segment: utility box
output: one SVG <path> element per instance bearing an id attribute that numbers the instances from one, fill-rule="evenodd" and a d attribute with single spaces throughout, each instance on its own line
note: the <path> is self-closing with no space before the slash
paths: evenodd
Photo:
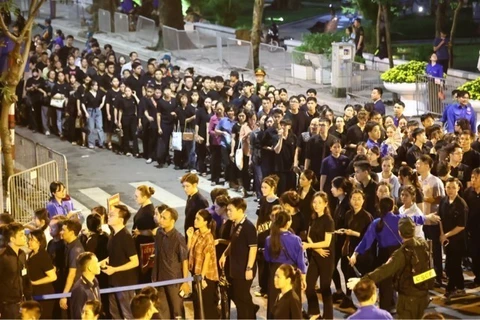
<path id="1" fill-rule="evenodd" d="M 342 98 L 347 96 L 347 89 L 351 87 L 352 83 L 351 83 L 353 71 L 352 66 L 354 59 L 355 52 L 355 48 L 354 44 L 348 43 L 332 43 L 332 91 L 334 96 Z"/>

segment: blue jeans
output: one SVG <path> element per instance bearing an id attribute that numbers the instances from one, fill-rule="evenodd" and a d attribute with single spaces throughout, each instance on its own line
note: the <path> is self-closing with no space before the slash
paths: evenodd
<path id="1" fill-rule="evenodd" d="M 261 188 L 261 184 L 263 177 L 262 173 L 262 169 L 261 165 L 254 164 L 253 167 L 254 186 L 254 190 L 258 199 L 260 199 L 262 196 Z"/>
<path id="2" fill-rule="evenodd" d="M 63 120 L 62 118 L 63 114 L 63 110 L 57 108 L 56 111 L 56 123 L 58 132 L 60 136 L 63 136 L 63 132 L 62 130 L 63 124 Z"/>
<path id="3" fill-rule="evenodd" d="M 99 145 L 102 146 L 104 145 L 104 137 L 103 126 L 102 113 L 99 108 L 88 108 L 87 111 L 89 115 L 87 122 L 87 127 L 89 131 L 88 140 L 88 146 L 90 147 L 95 146 L 95 142 L 98 134 Z"/>

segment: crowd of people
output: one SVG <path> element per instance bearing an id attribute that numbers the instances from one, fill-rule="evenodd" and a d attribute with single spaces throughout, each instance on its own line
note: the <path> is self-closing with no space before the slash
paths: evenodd
<path id="1" fill-rule="evenodd" d="M 72 293 L 70 300 L 40 300 L 43 318 L 61 318 L 68 309 L 72 318 L 80 318 L 87 314 L 116 318 L 139 319 L 159 314 L 161 318 L 184 317 L 183 298 L 193 292 L 195 319 L 201 310 L 196 287 L 186 283 L 156 288 L 146 287 L 139 296 L 129 289 L 99 297 L 98 288 L 119 287 L 200 275 L 204 318 L 229 318 L 229 300 L 235 302 L 238 319 L 254 319 L 259 307 L 253 303 L 250 291 L 253 280 L 257 275 L 260 289 L 254 295 L 266 297 L 268 318 L 333 318 L 333 305 L 338 302 L 340 308 L 357 308 L 350 297 L 352 288 L 361 303 L 371 306 L 373 279 L 379 286 L 380 308 L 389 312 L 395 309 L 401 318 L 420 318 L 428 304 L 428 286 L 421 286 L 412 292 L 412 269 L 425 260 L 425 239 L 431 240 L 435 285 L 444 289 L 446 299 L 466 294 L 462 266 L 473 270 L 476 285 L 480 285 L 480 222 L 477 207 L 480 191 L 480 149 L 467 92 L 457 91 L 442 120 L 447 125 L 436 124 L 433 114 L 422 115 L 419 121 L 403 116 L 404 103 L 395 101 L 392 115 L 387 115 L 380 88 L 373 88 L 370 102 L 363 105 L 346 105 L 342 115 L 335 115 L 331 108 L 320 103 L 316 90 L 308 89 L 305 95 L 289 95 L 286 89 L 268 85 L 262 68 L 255 70 L 256 83 L 241 81 L 238 72 L 232 71 L 228 79 L 197 75 L 194 68 L 179 69 L 166 54 L 161 60 L 149 59 L 145 72 L 136 52 L 130 53 L 128 62 L 107 44 L 102 51 L 96 39 L 91 39 L 85 52 L 73 47 L 73 37 L 67 35 L 64 46 L 57 45 L 52 53 L 39 35 L 34 43 L 24 84 L 19 85 L 19 96 L 24 96 L 22 113 L 31 130 L 55 135 L 81 147 L 111 149 L 119 154 L 141 158 L 162 168 L 173 162 L 175 169 L 188 171 L 181 180 L 187 199 L 183 232 L 177 230 L 178 211 L 163 205 L 155 207 L 149 199 L 155 190 L 145 186 L 138 187 L 135 196 L 140 208 L 133 218 L 134 224 L 131 234 L 125 227 L 132 214 L 123 204 L 110 209 L 97 206 L 87 218 L 84 232 L 62 183 L 51 183 L 52 198 L 45 208 L 35 212 L 28 243 L 29 259 L 20 248 L 25 245 L 25 227 L 2 216 L 6 225 L 1 228 L 6 249 L 0 253 L 0 270 L 12 274 L 0 280 L 1 315 L 17 318 L 21 299 L 55 292 Z M 246 215 L 247 207 L 244 198 L 229 198 L 226 187 L 242 192 L 244 197 L 255 196 L 257 220 L 252 222 Z M 222 185 L 211 192 L 211 203 L 198 191 L 199 176 L 210 178 L 212 186 Z M 364 276 L 356 285 L 349 289 L 342 280 Z M 403 250 L 411 253 L 400 263 L 391 262 Z M 302 314 L 301 291 L 306 295 L 308 307 Z M 150 260 L 147 253 L 153 242 L 154 255 Z M 317 293 L 322 294 L 323 308 L 321 313 Z M 18 256 L 20 263 L 13 267 L 12 257 Z M 398 266 L 408 269 L 410 273 L 400 272 Z M 330 288 L 332 280 L 336 289 L 333 293 Z M 398 293 L 398 305 L 393 304 Z"/>

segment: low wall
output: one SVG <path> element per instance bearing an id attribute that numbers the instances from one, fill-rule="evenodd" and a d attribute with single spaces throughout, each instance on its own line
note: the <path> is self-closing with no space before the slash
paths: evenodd
<path id="1" fill-rule="evenodd" d="M 235 38 L 235 29 L 218 25 L 202 23 L 193 23 L 193 26 L 195 30 L 196 30 L 202 35 L 214 37 L 229 38 Z"/>

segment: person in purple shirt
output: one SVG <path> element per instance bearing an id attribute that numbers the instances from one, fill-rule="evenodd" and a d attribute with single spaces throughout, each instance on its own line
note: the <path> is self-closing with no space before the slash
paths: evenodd
<path id="1" fill-rule="evenodd" d="M 77 213 L 74 208 L 73 203 L 69 196 L 66 193 L 66 188 L 62 182 L 55 181 L 50 184 L 51 199 L 47 202 L 46 207 L 50 219 L 56 215 L 63 215 L 69 218 Z"/>
<path id="2" fill-rule="evenodd" d="M 372 121 L 368 121 L 365 127 L 365 133 L 367 133 L 368 137 L 368 139 L 366 143 L 367 147 L 367 149 L 370 149 L 375 146 L 380 147 L 379 139 L 381 138 L 381 128 L 379 123 Z"/>
<path id="3" fill-rule="evenodd" d="M 447 36 L 446 32 L 442 31 L 440 33 L 440 37 L 434 39 L 433 48 L 433 50 L 436 54 L 438 58 L 438 63 L 442 66 L 445 73 L 447 73 L 448 69 L 449 55 L 448 51 L 449 41 L 450 41 L 448 37 Z"/>
<path id="4" fill-rule="evenodd" d="M 273 319 L 272 310 L 280 291 L 274 287 L 274 279 L 276 270 L 283 264 L 293 265 L 299 269 L 301 273 L 301 286 L 293 286 L 298 296 L 301 296 L 300 289 L 304 290 L 306 287 L 306 279 L 307 263 L 306 253 L 303 248 L 301 238 L 289 231 L 292 223 L 292 218 L 286 211 L 280 211 L 276 216 L 270 228 L 270 235 L 266 240 L 264 254 L 265 261 L 269 263 L 269 274 L 267 314 L 268 319 Z"/>
<path id="5" fill-rule="evenodd" d="M 469 92 L 465 91 L 459 91 L 457 94 L 458 103 L 453 104 L 447 107 L 446 112 L 446 116 L 447 128 L 448 132 L 454 132 L 455 126 L 455 122 L 463 117 L 469 121 L 472 132 L 475 133 L 477 132 L 477 127 L 476 123 L 477 121 L 477 117 L 476 113 L 472 107 L 469 102 L 470 97 Z"/>
<path id="6" fill-rule="evenodd" d="M 355 313 L 348 317 L 347 320 L 372 319 L 393 319 L 392 315 L 388 312 L 377 307 L 375 304 L 377 300 L 377 288 L 373 280 L 369 279 L 361 279 L 354 287 L 353 291 L 358 300 L 360 305 Z"/>
<path id="7" fill-rule="evenodd" d="M 443 71 L 443 66 L 437 63 L 438 57 L 437 59 L 437 54 L 433 53 L 431 56 L 429 65 L 428 63 L 426 69 L 426 74 L 432 77 L 439 78 L 443 78 L 444 70 Z"/>

